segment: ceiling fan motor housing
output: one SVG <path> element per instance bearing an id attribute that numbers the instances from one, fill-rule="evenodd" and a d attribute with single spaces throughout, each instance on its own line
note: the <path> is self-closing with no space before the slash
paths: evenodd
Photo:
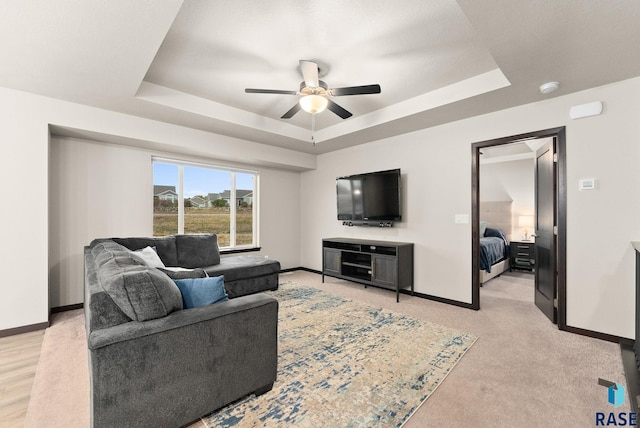
<path id="1" fill-rule="evenodd" d="M 301 95 L 313 95 L 311 94 L 326 96 L 328 95 L 328 85 L 324 81 L 318 80 L 319 86 L 317 87 L 308 87 L 304 81 L 301 82 L 300 87 L 300 91 L 299 91 Z"/>

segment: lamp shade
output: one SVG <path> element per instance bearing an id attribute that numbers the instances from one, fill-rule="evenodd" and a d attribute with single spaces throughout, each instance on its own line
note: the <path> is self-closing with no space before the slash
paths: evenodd
<path id="1" fill-rule="evenodd" d="M 318 95 L 313 94 L 304 96 L 300 99 L 299 103 L 302 109 L 307 112 L 313 114 L 319 113 L 325 110 L 328 104 L 328 100 L 325 97 Z"/>
<path id="2" fill-rule="evenodd" d="M 522 228 L 532 228 L 534 225 L 534 216 L 530 215 L 522 215 L 518 217 L 518 226 Z"/>

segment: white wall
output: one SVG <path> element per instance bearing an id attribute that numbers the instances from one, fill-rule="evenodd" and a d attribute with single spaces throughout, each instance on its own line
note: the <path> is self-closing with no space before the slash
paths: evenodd
<path id="1" fill-rule="evenodd" d="M 264 172 L 261 176 L 265 199 L 269 195 L 280 204 L 260 213 L 263 226 L 263 253 L 280 260 L 285 268 L 299 266 L 299 225 L 298 221 L 299 193 L 299 171 L 316 167 L 315 156 L 188 128 L 6 89 L 0 88 L 0 118 L 4 134 L 0 142 L 0 181 L 11 195 L 2 208 L 2 218 L 5 229 L 0 254 L 4 269 L 11 271 L 0 285 L 0 331 L 47 323 L 49 311 L 49 228 L 49 206 L 49 130 L 53 125 L 56 129 L 89 131 L 93 135 L 102 135 L 139 145 L 150 151 L 216 159 L 222 162 L 238 162 L 249 163 Z M 132 214 L 130 224 L 127 211 L 108 210 L 115 216 L 113 225 L 105 220 L 100 206 L 78 207 L 80 212 L 86 210 L 88 216 L 80 220 L 73 237 L 62 237 L 61 232 L 51 231 L 59 239 L 51 247 L 53 267 L 67 257 L 70 267 L 77 263 L 77 255 L 68 254 L 69 239 L 81 240 L 93 233 L 117 231 L 123 232 L 151 230 L 149 225 L 142 225 L 141 213 Z M 89 184 L 113 198 L 116 182 L 107 181 L 105 187 L 100 187 L 101 171 L 86 171 L 91 180 L 84 181 L 80 176 L 74 183 L 83 198 L 89 201 L 93 198 L 83 193 Z M 77 285 L 67 288 L 58 281 L 54 293 L 55 301 L 63 305 L 77 303 L 78 292 Z M 128 176 L 143 177 L 142 171 L 132 170 L 142 165 L 128 160 L 122 165 Z M 109 168 L 121 170 L 115 162 L 121 155 L 110 152 L 105 161 Z M 71 183 L 75 178 L 61 174 L 53 177 L 63 183 Z M 73 274 L 54 273 L 64 281 L 70 281 Z M 72 165 L 81 174 L 83 165 Z M 9 201 L 21 201 L 19 209 Z M 52 157 L 61 162 L 59 152 Z M 24 200 L 29 202 L 28 209 L 24 209 Z M 81 152 L 77 156 L 90 156 Z M 52 206 L 54 213 L 60 210 Z"/>
<path id="2" fill-rule="evenodd" d="M 524 229 L 518 227 L 518 215 L 534 215 L 534 193 L 535 167 L 534 158 L 484 164 L 480 164 L 480 203 L 490 201 L 512 201 L 512 230 L 505 232 L 510 240 L 521 239 Z M 532 233 L 531 227 L 528 233 Z"/>
<path id="3" fill-rule="evenodd" d="M 467 225 L 453 224 L 455 213 L 469 214 L 471 197 L 470 148 L 467 141 L 447 140 L 447 132 L 442 132 L 425 137 L 409 134 L 318 156 L 318 170 L 302 173 L 302 225 L 303 266 L 321 270 L 321 238 L 340 237 L 352 237 L 413 242 L 415 246 L 414 251 L 415 291 L 436 295 L 459 301 L 470 301 L 470 271 L 464 267 L 459 266 L 461 260 L 471 262 L 470 229 Z M 343 227 L 336 219 L 335 177 L 339 176 L 395 168 L 402 168 L 403 190 L 403 221 L 390 228 Z M 452 284 L 465 284 L 469 282 L 469 287 L 452 287 Z"/>
<path id="4" fill-rule="evenodd" d="M 471 143 L 562 126 L 567 127 L 568 224 L 567 229 L 567 321 L 569 326 L 626 337 L 634 337 L 634 254 L 629 241 L 640 240 L 640 177 L 637 171 L 640 154 L 640 77 L 623 82 L 464 120 L 319 156 L 317 170 L 302 173 L 302 265 L 321 270 L 321 239 L 336 236 L 397 240 L 415 242 L 415 288 L 418 292 L 471 303 L 471 224 L 454 224 L 454 214 L 471 214 Z M 404 221 L 392 229 L 344 228 L 335 218 L 335 176 L 396 167 L 402 168 L 405 190 Z M 601 116 L 571 121 L 567 115 L 571 106 L 600 100 L 606 107 Z M 598 178 L 598 191 L 584 192 L 578 191 L 578 178 Z"/>
<path id="5" fill-rule="evenodd" d="M 47 217 L 48 183 L 47 179 L 49 135 L 46 123 L 37 120 L 37 111 L 25 115 L 25 110 L 29 107 L 28 103 L 20 103 L 0 92 L 0 118 L 3 135 L 0 141 L 0 180 L 6 196 L 2 201 L 0 218 L 3 226 L 0 250 L 0 258 L 5 275 L 4 280 L 0 282 L 0 330 L 47 322 L 48 304 L 47 282 L 48 232 Z M 34 202 L 26 206 L 20 202 L 26 200 Z"/>
<path id="6" fill-rule="evenodd" d="M 162 152 L 71 138 L 53 137 L 50 151 L 50 235 L 49 282 L 51 307 L 65 306 L 83 302 L 83 247 L 96 238 L 119 236 L 153 236 L 152 191 L 152 155 L 166 155 Z M 260 169 L 260 198 L 259 227 L 262 252 L 253 254 L 262 254 L 279 260 L 284 269 L 299 266 L 299 242 L 297 234 L 299 229 L 299 173 L 264 168 Z M 198 161 L 220 166 L 239 166 L 197 158 Z M 197 160 L 184 155 L 178 158 L 184 160 Z"/>
<path id="7" fill-rule="evenodd" d="M 299 265 L 320 270 L 322 237 L 345 236 L 402 240 L 416 242 L 416 291 L 466 302 L 471 301 L 471 225 L 453 224 L 454 214 L 470 212 L 470 143 L 565 125 L 567 129 L 568 204 L 567 321 L 570 326 L 626 337 L 634 336 L 634 253 L 628 241 L 640 240 L 640 175 L 636 172 L 640 155 L 640 77 L 624 82 L 497 112 L 319 156 L 289 151 L 173 125 L 0 88 L 0 115 L 2 126 L 0 181 L 10 190 L 13 199 L 21 200 L 26 194 L 34 209 L 16 209 L 3 204 L 2 218 L 5 229 L 0 254 L 3 266 L 11 271 L 0 286 L 0 330 L 46 322 L 48 317 L 49 237 L 48 212 L 49 125 L 86 130 L 148 143 L 148 149 L 207 156 L 230 162 L 246 162 L 249 155 L 251 164 L 299 171 L 319 168 L 302 174 L 298 187 L 297 172 L 273 173 L 273 186 L 263 193 L 263 208 L 275 200 L 275 214 L 265 217 L 261 235 L 268 243 L 263 252 L 276 259 L 286 246 L 292 255 L 298 247 L 300 256 L 284 256 L 285 267 Z M 343 228 L 335 218 L 335 176 L 397 167 L 402 167 L 405 192 L 404 222 L 392 229 Z M 601 100 L 606 108 L 601 116 L 571 121 L 567 113 L 572 105 Z M 279 205 L 285 191 L 273 190 L 280 186 L 299 195 L 299 208 L 294 208 L 295 196 L 289 203 L 292 212 L 299 210 L 299 223 L 292 217 L 282 217 Z M 578 191 L 579 178 L 597 178 L 597 191 Z"/>
<path id="8" fill-rule="evenodd" d="M 95 238 L 117 236 L 151 236 L 152 176 L 150 155 L 139 149 L 96 143 L 81 140 L 58 138 L 51 139 L 49 171 L 50 179 L 50 216 L 49 220 L 50 230 L 49 286 L 51 308 L 83 302 L 83 247 Z"/>

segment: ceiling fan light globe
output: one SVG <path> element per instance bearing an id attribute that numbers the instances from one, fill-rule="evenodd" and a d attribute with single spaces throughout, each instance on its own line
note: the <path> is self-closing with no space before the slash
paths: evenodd
<path id="1" fill-rule="evenodd" d="M 322 96 L 318 95 L 311 94 L 313 95 L 307 95 L 302 97 L 299 102 L 302 109 L 307 112 L 311 114 L 315 114 L 320 113 L 325 110 L 328 104 L 328 99 Z"/>

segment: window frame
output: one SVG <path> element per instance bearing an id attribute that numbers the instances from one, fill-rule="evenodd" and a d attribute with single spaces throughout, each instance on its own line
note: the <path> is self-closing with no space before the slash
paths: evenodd
<path id="1" fill-rule="evenodd" d="M 260 173 L 256 170 L 245 169 L 183 160 L 153 156 L 151 157 L 152 165 L 152 195 L 155 184 L 153 178 L 154 164 L 158 163 L 174 165 L 178 167 L 178 180 L 176 188 L 176 192 L 178 195 L 178 234 L 184 234 L 185 209 L 184 206 L 184 167 L 191 167 L 215 170 L 220 171 L 229 172 L 231 177 L 229 185 L 230 187 L 229 215 L 230 227 L 229 246 L 219 248 L 221 253 L 234 253 L 260 250 L 259 231 L 259 195 Z M 253 179 L 252 218 L 252 244 L 236 245 L 236 226 L 237 202 L 236 173 L 252 175 Z M 152 222 L 154 221 L 152 210 Z M 219 233 L 214 231 L 210 233 Z"/>

